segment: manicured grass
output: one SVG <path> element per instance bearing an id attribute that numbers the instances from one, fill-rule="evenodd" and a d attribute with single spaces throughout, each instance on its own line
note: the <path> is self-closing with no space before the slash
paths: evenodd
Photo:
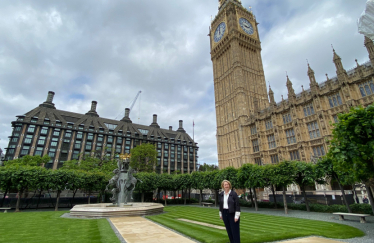
<path id="1" fill-rule="evenodd" d="M 62 214 L 67 213 L 62 211 L 56 212 L 31 212 L 9 213 L 0 213 L 0 242 L 5 242 L 40 243 L 44 242 L 49 243 L 63 243 L 67 242 L 70 243 L 77 242 L 82 243 L 101 242 L 110 243 L 119 242 L 119 241 L 106 219 L 87 220 L 83 219 L 77 219 L 59 218 Z"/>
<path id="2" fill-rule="evenodd" d="M 265 242 L 281 240 L 299 237 L 304 237 L 312 235 L 341 239 L 364 236 L 362 231 L 353 227 L 340 224 L 320 221 L 294 218 L 247 213 L 242 212 L 240 226 L 241 242 L 245 243 Z M 223 222 L 219 218 L 217 209 L 201 208 L 197 207 L 175 206 L 169 206 L 164 208 L 166 213 L 154 216 L 146 216 L 150 219 L 198 240 L 202 242 L 212 242 L 217 243 L 224 242 L 228 242 L 228 237 L 226 231 L 176 220 L 180 218 L 203 222 L 220 226 L 224 226 Z"/>

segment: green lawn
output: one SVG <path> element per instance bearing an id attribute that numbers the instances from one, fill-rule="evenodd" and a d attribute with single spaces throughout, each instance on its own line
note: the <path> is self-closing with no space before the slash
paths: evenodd
<path id="1" fill-rule="evenodd" d="M 119 241 L 106 219 L 87 220 L 83 219 L 75 219 L 59 218 L 62 214 L 67 213 L 62 211 L 56 212 L 47 211 L 49 212 L 32 212 L 10 213 L 0 213 L 0 242 L 4 242 L 11 243 L 15 242 L 28 243 L 40 243 L 44 242 L 49 243 L 67 243 L 77 242 L 82 243 L 101 242 L 110 243 Z"/>
<path id="2" fill-rule="evenodd" d="M 301 219 L 287 217 L 273 216 L 249 213 L 242 213 L 240 225 L 241 235 L 241 242 L 252 242 L 266 242 L 313 235 L 318 236 L 341 239 L 364 236 L 363 232 L 356 228 L 340 224 L 313 220 Z M 228 237 L 226 231 L 204 226 L 198 225 L 177 220 L 179 218 L 187 219 L 216 225 L 220 226 L 224 226 L 223 222 L 219 218 L 217 209 L 182 206 L 170 206 L 163 208 L 166 213 L 159 215 L 146 217 L 150 219 L 198 240 L 202 242 L 212 242 L 217 243 L 224 242 L 228 242 Z"/>

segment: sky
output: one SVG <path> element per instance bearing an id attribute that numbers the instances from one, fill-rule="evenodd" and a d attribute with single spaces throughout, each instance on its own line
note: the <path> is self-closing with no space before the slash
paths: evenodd
<path id="1" fill-rule="evenodd" d="M 55 91 L 54 103 L 57 109 L 81 113 L 89 112 L 92 99 L 98 102 L 97 111 L 101 118 L 121 119 L 125 108 L 130 106 L 138 91 L 142 92 L 129 116 L 133 122 L 149 126 L 152 122 L 152 114 L 158 114 L 158 124 L 163 128 L 178 129 L 178 120 L 183 120 L 185 129 L 189 135 L 194 137 L 199 147 L 199 163 L 217 164 L 216 125 L 212 66 L 208 33 L 211 20 L 218 12 L 218 0 L 165 0 L 161 1 L 129 0 L 94 1 L 90 0 L 32 0 L 1 0 L 0 8 L 0 149 L 7 147 L 11 130 L 11 121 L 16 120 L 15 116 L 24 114 L 45 101 L 48 91 Z M 325 82 L 327 73 L 330 78 L 336 76 L 335 67 L 332 61 L 332 44 L 342 61 L 344 68 L 348 70 L 356 66 L 355 59 L 361 64 L 369 60 L 364 44 L 364 37 L 357 31 L 357 20 L 365 8 L 366 0 L 340 0 L 318 1 L 296 0 L 242 0 L 242 6 L 251 8 L 258 23 L 266 81 L 271 84 L 277 102 L 283 94 L 287 98 L 286 71 L 297 94 L 301 91 L 301 85 L 308 89 L 307 60 L 314 72 L 318 83 Z"/>

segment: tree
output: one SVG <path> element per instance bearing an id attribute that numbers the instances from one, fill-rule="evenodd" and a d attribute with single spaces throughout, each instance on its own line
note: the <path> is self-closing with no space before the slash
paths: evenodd
<path id="1" fill-rule="evenodd" d="M 218 166 L 214 164 L 208 164 L 204 163 L 203 165 L 200 165 L 198 170 L 201 171 L 205 172 L 207 171 L 211 171 L 218 170 Z"/>
<path id="2" fill-rule="evenodd" d="M 226 167 L 226 168 L 220 171 L 219 176 L 221 180 L 221 183 L 224 179 L 225 180 L 231 181 L 230 182 L 233 188 L 238 188 L 238 170 L 233 167 Z"/>
<path id="3" fill-rule="evenodd" d="M 175 181 L 178 185 L 180 190 L 181 189 L 184 190 L 184 203 L 186 206 L 187 194 L 187 189 L 190 189 L 192 185 L 192 181 L 191 174 L 187 174 L 187 173 L 185 174 L 179 174 L 175 175 Z"/>
<path id="4" fill-rule="evenodd" d="M 11 180 L 12 177 L 11 172 L 10 170 L 4 167 L 0 167 L 0 190 L 1 188 L 4 192 L 5 191 L 0 207 L 3 207 L 3 204 L 5 200 L 7 194 L 11 188 L 12 185 Z"/>
<path id="5" fill-rule="evenodd" d="M 304 198 L 306 206 L 307 211 L 310 212 L 310 209 L 309 204 L 305 190 L 305 186 L 309 185 L 313 185 L 316 179 L 315 171 L 313 165 L 314 164 L 304 162 L 302 161 L 295 161 L 291 163 L 293 163 L 295 175 L 294 173 L 294 182 L 299 185 L 302 191 Z"/>
<path id="6" fill-rule="evenodd" d="M 255 210 L 258 211 L 257 197 L 256 192 L 256 187 L 262 187 L 266 184 L 263 178 L 263 170 L 259 167 L 261 166 L 250 164 L 244 164 L 240 169 L 239 167 L 238 176 L 238 181 L 240 185 L 244 185 L 247 188 L 252 188 L 254 193 L 255 200 L 254 201 L 255 206 Z"/>
<path id="7" fill-rule="evenodd" d="M 14 166 L 12 165 L 27 166 L 39 166 L 48 162 L 49 160 L 50 162 L 50 157 L 47 155 L 41 157 L 38 155 L 34 156 L 26 155 L 22 157 L 14 160 L 11 160 L 7 161 L 4 163 L 5 167 Z"/>
<path id="8" fill-rule="evenodd" d="M 97 171 L 88 171 L 80 174 L 83 178 L 82 188 L 88 193 L 88 204 L 90 204 L 90 200 L 92 192 L 97 191 L 104 191 L 108 181 L 104 173 Z M 71 177 L 72 176 L 67 184 L 71 183 L 72 179 L 73 179 L 75 175 L 72 171 Z"/>
<path id="9" fill-rule="evenodd" d="M 157 186 L 159 190 L 163 190 L 164 191 L 165 201 L 165 206 L 167 206 L 167 196 L 166 191 L 169 190 L 173 190 L 173 176 L 169 174 L 165 173 L 163 173 L 158 176 Z"/>
<path id="10" fill-rule="evenodd" d="M 218 197 L 218 193 L 221 188 L 221 184 L 222 182 L 220 173 L 222 172 L 218 170 L 214 170 L 206 173 L 206 183 L 208 188 L 215 191 L 215 206 L 217 206 Z"/>
<path id="11" fill-rule="evenodd" d="M 130 164 L 131 168 L 132 168 L 139 172 L 152 172 L 156 163 L 157 159 L 157 151 L 154 145 L 149 143 L 144 143 L 130 150 L 131 154 L 131 159 Z"/>
<path id="12" fill-rule="evenodd" d="M 58 207 L 59 203 L 60 195 L 63 190 L 65 190 L 69 183 L 70 182 L 71 184 L 72 178 L 74 175 L 73 171 L 69 170 L 53 170 L 51 173 L 50 187 L 51 189 L 55 189 L 57 192 L 56 203 L 55 207 L 55 211 L 58 211 Z"/>
<path id="13" fill-rule="evenodd" d="M 324 176 L 331 181 L 335 179 L 338 184 L 340 189 L 343 197 L 343 200 L 346 206 L 349 213 L 353 213 L 347 201 L 344 189 L 341 182 L 341 178 L 345 176 L 345 179 L 342 180 L 346 181 L 350 179 L 348 179 L 349 175 L 343 175 L 344 173 L 337 171 L 335 167 L 332 159 L 326 156 L 325 156 L 317 162 L 316 167 L 316 171 L 322 176 Z M 352 180 L 351 183 L 346 183 L 349 184 L 353 184 Z"/>
<path id="14" fill-rule="evenodd" d="M 155 181 L 154 180 L 156 173 L 139 172 L 134 175 L 136 177 L 138 181 L 136 185 L 136 190 L 141 193 L 141 201 L 144 202 L 144 193 L 153 191 L 157 189 L 157 185 Z"/>
<path id="15" fill-rule="evenodd" d="M 277 203 L 276 199 L 275 190 L 274 188 L 278 181 L 277 180 L 277 175 L 275 172 L 275 166 L 272 164 L 267 164 L 261 167 L 263 171 L 263 177 L 265 184 L 266 187 L 270 187 L 271 191 L 272 191 L 275 208 L 276 210 L 277 208 Z"/>
<path id="16" fill-rule="evenodd" d="M 291 162 L 287 161 L 283 161 L 276 165 L 274 169 L 275 171 L 274 170 L 275 177 L 273 178 L 276 182 L 274 183 L 279 186 L 282 186 L 283 196 L 283 202 L 284 206 L 285 214 L 288 214 L 288 210 L 286 196 L 286 190 L 287 186 L 293 183 L 294 173 L 294 168 Z"/>
<path id="17" fill-rule="evenodd" d="M 199 189 L 200 193 L 199 202 L 200 206 L 202 202 L 202 190 L 209 187 L 206 184 L 205 178 L 206 172 L 202 172 L 194 171 L 191 175 L 192 187 L 196 189 Z"/>
<path id="18" fill-rule="evenodd" d="M 360 106 L 351 108 L 348 113 L 338 115 L 339 122 L 335 123 L 334 126 L 329 154 L 333 159 L 335 166 L 337 170 L 346 172 L 353 175 L 356 181 L 360 181 L 365 184 L 372 209 L 374 213 L 374 201 L 370 185 L 370 181 L 374 176 L 374 105 L 370 105 L 365 108 Z"/>

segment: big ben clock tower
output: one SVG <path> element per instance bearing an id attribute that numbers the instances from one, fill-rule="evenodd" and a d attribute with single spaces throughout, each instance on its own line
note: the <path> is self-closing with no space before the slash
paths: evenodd
<path id="1" fill-rule="evenodd" d="M 241 127 L 250 115 L 269 106 L 261 56 L 261 46 L 255 16 L 243 7 L 240 0 L 219 0 L 219 11 L 217 15 L 211 23 L 210 34 L 211 57 L 213 65 L 217 131 L 217 140 L 219 167 L 224 168 L 230 166 L 238 167 L 245 163 L 249 163 L 249 145 Z"/>

